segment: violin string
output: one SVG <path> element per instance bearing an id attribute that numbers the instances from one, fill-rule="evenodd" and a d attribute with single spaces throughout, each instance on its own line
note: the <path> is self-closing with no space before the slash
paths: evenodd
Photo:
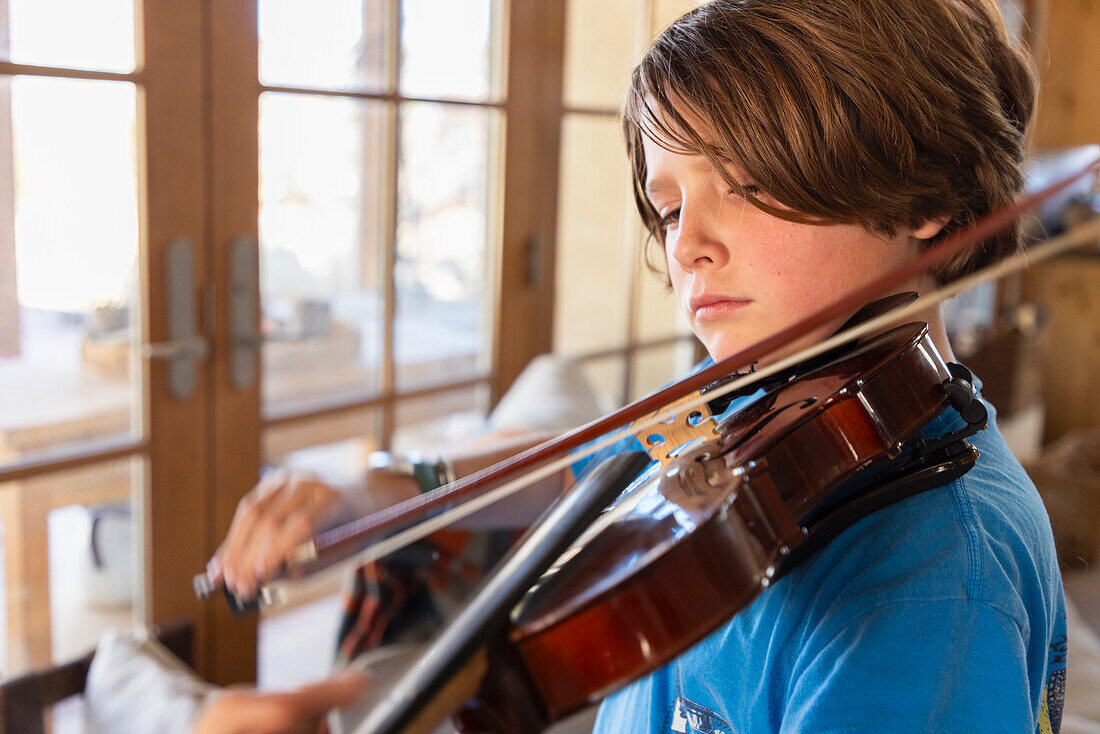
<path id="1" fill-rule="evenodd" d="M 341 561 L 302 579 L 272 581 L 260 589 L 260 600 L 264 607 L 278 606 L 311 593 L 314 589 L 328 586 L 352 568 L 374 561 L 452 524 L 584 458 L 605 450 L 627 437 L 666 422 L 671 418 L 843 345 L 900 323 L 964 291 L 1014 272 L 1068 250 L 1100 240 L 1100 217 L 1096 217 L 1045 243 L 1007 258 L 917 299 L 908 305 L 852 327 L 800 352 L 765 366 L 679 405 L 673 410 L 656 412 L 648 418 L 611 433 L 565 456 L 546 464 L 485 493 L 398 532 Z M 315 551 L 310 552 L 311 542 L 299 548 L 298 563 L 316 559 Z"/>

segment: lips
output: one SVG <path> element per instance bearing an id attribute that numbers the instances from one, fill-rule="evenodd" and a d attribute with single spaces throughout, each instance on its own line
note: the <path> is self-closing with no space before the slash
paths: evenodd
<path id="1" fill-rule="evenodd" d="M 740 298 L 721 294 L 704 294 L 689 299 L 689 309 L 695 321 L 707 321 L 722 318 L 735 312 L 751 303 L 751 299 Z"/>

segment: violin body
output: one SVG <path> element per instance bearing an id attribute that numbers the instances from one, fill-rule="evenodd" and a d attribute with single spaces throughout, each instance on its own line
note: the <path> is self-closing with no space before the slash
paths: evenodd
<path id="1" fill-rule="evenodd" d="M 806 519 L 833 493 L 866 468 L 898 455 L 906 442 L 950 403 L 943 386 L 952 374 L 932 344 L 925 324 L 907 324 L 854 347 L 842 355 L 770 387 L 754 403 L 718 424 L 718 440 L 688 447 L 669 463 L 654 466 L 628 488 L 521 599 L 511 612 L 509 624 L 490 648 L 488 668 L 477 695 L 455 716 L 461 730 L 524 734 L 537 731 L 673 660 L 747 606 L 765 589 L 788 554 L 804 542 Z"/>

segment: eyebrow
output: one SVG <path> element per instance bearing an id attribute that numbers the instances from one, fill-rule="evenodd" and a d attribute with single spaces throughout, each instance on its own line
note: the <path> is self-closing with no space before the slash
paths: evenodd
<path id="1" fill-rule="evenodd" d="M 646 181 L 644 188 L 646 195 L 652 203 L 652 200 L 656 194 L 664 192 L 670 189 L 674 189 L 675 185 L 666 177 L 659 177 Z"/>
<path id="2" fill-rule="evenodd" d="M 645 182 L 644 189 L 646 194 L 651 200 L 655 194 L 662 193 L 669 189 L 676 188 L 675 184 L 665 176 L 658 176 Z M 702 172 L 715 172 L 709 161 L 705 157 L 701 157 L 700 159 L 692 162 L 692 167 L 696 170 Z"/>

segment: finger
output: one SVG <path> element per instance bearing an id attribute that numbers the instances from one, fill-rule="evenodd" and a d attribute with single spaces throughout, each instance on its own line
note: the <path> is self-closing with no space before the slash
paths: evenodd
<path id="1" fill-rule="evenodd" d="M 308 734 L 317 729 L 321 719 L 329 709 L 349 704 L 364 693 L 369 683 L 369 677 L 360 672 L 348 670 L 318 683 L 307 685 L 293 691 L 276 693 L 259 693 L 254 690 L 241 691 L 235 695 L 232 691 L 223 694 L 222 699 L 229 706 L 223 706 L 219 716 L 222 721 L 236 727 L 227 730 L 247 732 L 251 734 Z"/>
<path id="2" fill-rule="evenodd" d="M 284 696 L 287 704 L 307 716 L 320 716 L 332 709 L 350 704 L 366 692 L 370 684 L 370 677 L 363 672 L 352 670 L 346 670 L 323 681 L 305 686 L 293 691 L 278 695 Z"/>
<path id="3" fill-rule="evenodd" d="M 233 588 L 240 584 L 242 572 L 247 576 L 251 573 L 248 551 L 257 533 L 263 531 L 258 526 L 277 509 L 280 498 L 279 488 L 271 489 L 259 486 L 244 498 L 239 504 L 229 532 L 222 545 L 223 551 L 220 558 L 222 570 L 228 587 Z"/>
<path id="4" fill-rule="evenodd" d="M 219 546 L 212 557 L 208 560 L 205 570 L 207 577 L 215 587 L 221 584 L 224 580 L 223 561 L 222 563 L 223 546 Z"/>
<path id="5" fill-rule="evenodd" d="M 258 513 L 263 512 L 265 506 L 271 503 L 274 493 L 266 487 L 272 480 L 270 476 L 264 479 L 239 501 L 226 538 L 222 545 L 225 551 L 224 556 L 227 561 L 235 557 L 240 546 L 247 536 Z"/>
<path id="6" fill-rule="evenodd" d="M 301 711 L 292 703 L 286 699 L 287 694 L 267 694 L 254 693 L 243 697 L 231 709 L 224 706 L 210 717 L 219 723 L 218 732 L 230 732 L 244 734 L 307 734 L 317 728 L 319 717 L 311 712 Z"/>
<path id="7" fill-rule="evenodd" d="M 258 584 L 269 579 L 272 575 L 289 557 L 297 546 L 312 535 L 312 524 L 308 510 L 311 501 L 309 484 L 293 478 L 280 492 L 278 499 L 266 507 L 263 515 L 255 519 L 247 542 L 239 550 L 235 562 L 236 580 L 242 591 L 251 594 Z M 295 518 L 304 514 L 304 521 Z"/>
<path id="8" fill-rule="evenodd" d="M 254 555 L 254 568 L 257 580 L 262 581 L 271 578 L 276 571 L 289 561 L 300 545 L 310 539 L 314 534 L 316 524 L 310 514 L 304 509 L 300 508 L 290 512 L 284 519 L 281 525 L 264 538 L 257 548 Z"/>
<path id="9" fill-rule="evenodd" d="M 318 512 L 318 498 L 322 484 L 304 474 L 289 472 L 284 475 L 283 483 L 259 502 L 250 526 L 248 535 L 235 552 L 233 574 L 234 590 L 249 599 L 262 582 L 269 580 L 300 544 L 311 537 L 313 528 L 312 515 Z"/>
<path id="10" fill-rule="evenodd" d="M 308 482 L 301 485 L 287 505 L 280 524 L 269 529 L 267 533 L 258 537 L 257 546 L 252 553 L 256 578 L 260 581 L 269 579 L 296 556 L 299 548 L 313 537 L 339 505 L 339 495 L 331 488 L 316 482 Z"/>

